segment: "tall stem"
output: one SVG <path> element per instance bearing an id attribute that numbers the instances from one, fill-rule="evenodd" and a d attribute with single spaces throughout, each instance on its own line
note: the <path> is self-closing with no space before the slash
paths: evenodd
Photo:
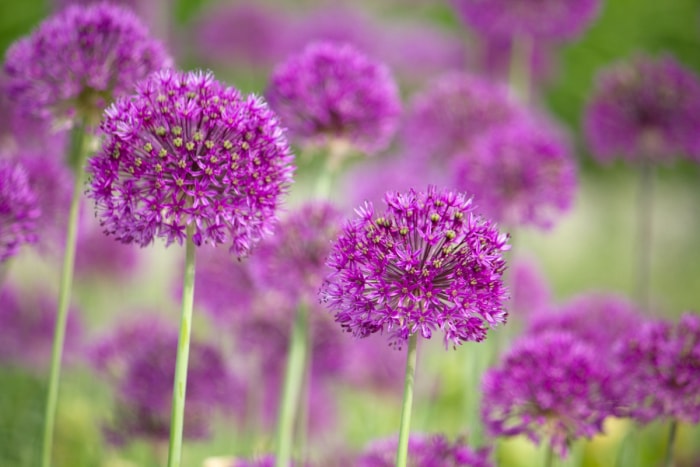
<path id="1" fill-rule="evenodd" d="M 300 396 L 303 379 L 307 348 L 307 341 L 306 336 L 307 332 L 308 310 L 306 304 L 302 302 L 297 310 L 290 338 L 287 363 L 282 397 L 279 410 L 276 446 L 276 467 L 287 467 L 290 461 L 293 438 L 293 429 L 296 416 L 296 409 Z"/>
<path id="2" fill-rule="evenodd" d="M 552 467 L 553 465 L 553 461 L 554 457 L 553 452 L 554 450 L 552 441 L 550 440 L 547 445 L 545 454 L 544 467 Z"/>
<path id="3" fill-rule="evenodd" d="M 195 225 L 193 221 L 187 227 L 186 232 L 187 236 L 186 243 L 186 258 L 183 284 L 182 307 L 173 391 L 169 449 L 168 456 L 168 467 L 177 467 L 181 465 L 185 402 L 186 396 L 187 373 L 190 345 L 195 275 L 195 245 L 193 241 L 193 234 Z"/>
<path id="4" fill-rule="evenodd" d="M 73 145 L 68 160 L 75 162 L 75 177 L 72 198 L 69 213 L 63 263 L 60 284 L 58 306 L 54 333 L 47 400 L 45 411 L 44 428 L 42 450 L 42 467 L 48 467 L 51 463 L 51 457 L 60 378 L 62 356 L 64 344 L 68 312 L 71 295 L 75 258 L 80 203 L 83 187 L 85 173 L 84 166 L 88 151 L 91 138 L 86 133 L 85 125 L 78 125 L 74 131 Z"/>
<path id="5" fill-rule="evenodd" d="M 673 447 L 675 443 L 675 438 L 676 438 L 678 423 L 676 419 L 672 419 L 670 424 L 669 431 L 664 467 L 673 467 Z"/>
<path id="6" fill-rule="evenodd" d="M 417 334 L 415 333 L 409 337 L 405 371 L 404 392 L 399 437 L 396 460 L 396 467 L 406 467 L 408 458 L 408 445 L 413 398 L 415 373 L 417 358 Z"/>
<path id="7" fill-rule="evenodd" d="M 531 81 L 531 63 L 533 51 L 533 39 L 529 35 L 523 34 L 513 35 L 511 47 L 511 59 L 509 73 L 509 80 L 512 90 L 524 103 L 528 103 L 530 99 Z"/>
<path id="8" fill-rule="evenodd" d="M 653 168 L 651 164 L 648 160 L 643 160 L 640 169 L 640 177 L 637 212 L 637 242 L 636 275 L 636 295 L 642 309 L 648 312 L 650 308 L 650 292 L 651 260 L 653 217 Z"/>

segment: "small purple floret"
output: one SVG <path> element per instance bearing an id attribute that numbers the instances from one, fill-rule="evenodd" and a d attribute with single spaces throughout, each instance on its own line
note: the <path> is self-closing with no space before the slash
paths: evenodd
<path id="1" fill-rule="evenodd" d="M 0 160 L 0 265 L 8 259 L 16 254 L 22 245 L 36 243 L 38 238 L 37 233 L 38 220 L 41 214 L 36 195 L 29 184 L 29 179 L 25 168 L 16 161 L 6 160 Z"/>

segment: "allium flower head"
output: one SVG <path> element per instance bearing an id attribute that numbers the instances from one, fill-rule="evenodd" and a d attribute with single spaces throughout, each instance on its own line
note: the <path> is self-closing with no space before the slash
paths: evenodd
<path id="1" fill-rule="evenodd" d="M 154 71 L 171 65 L 171 61 L 160 43 L 150 37 L 146 28 L 129 9 L 104 2 L 87 6 L 73 5 L 47 19 L 29 36 L 19 40 L 8 50 L 5 60 L 5 71 L 8 77 L 9 92 L 24 109 L 38 115 L 60 119 L 74 117 L 76 113 L 96 123 L 103 109 L 115 98 L 131 90 L 134 83 Z"/>
<path id="2" fill-rule="evenodd" d="M 117 389 L 117 400 L 120 408 L 108 429 L 114 441 L 124 441 L 140 436 L 158 440 L 167 439 L 169 433 L 172 398 L 172 383 L 174 376 L 178 337 L 177 329 L 171 327 L 159 320 L 147 316 L 140 320 L 121 327 L 95 345 L 92 351 L 93 364 L 97 370 L 106 375 Z M 187 400 L 184 433 L 185 437 L 191 439 L 205 438 L 209 436 L 209 427 L 216 413 L 224 412 L 241 414 L 245 403 L 245 393 L 242 383 L 232 374 L 220 352 L 213 346 L 195 340 L 191 343 L 188 370 Z"/>
<path id="3" fill-rule="evenodd" d="M 309 45 L 299 54 L 291 57 L 275 69 L 266 93 L 271 105 L 279 114 L 281 119 L 297 139 L 304 142 L 324 144 L 334 140 L 343 140 L 368 153 L 380 151 L 388 145 L 397 127 L 400 110 L 400 104 L 397 87 L 388 69 L 383 65 L 372 60 L 349 44 L 329 42 L 316 42 Z"/>
<path id="4" fill-rule="evenodd" d="M 495 436 L 512 436 L 524 434 L 536 443 L 551 443 L 553 448 L 561 457 L 565 456 L 571 443 L 579 437 L 589 438 L 601 432 L 604 419 L 611 414 L 612 398 L 610 384 L 610 373 L 603 360 L 599 359 L 593 348 L 570 333 L 562 332 L 552 332 L 526 337 L 517 343 L 506 355 L 500 366 L 487 372 L 482 381 L 482 417 L 489 433 Z"/>
<path id="5" fill-rule="evenodd" d="M 466 445 L 463 439 L 458 439 L 452 444 L 444 435 L 433 435 L 411 434 L 408 443 L 408 466 L 413 467 L 489 467 L 493 464 L 488 460 L 490 449 L 473 450 Z M 359 467 L 389 467 L 395 465 L 395 460 L 398 441 L 396 437 L 372 441 L 357 460 L 355 465 Z"/>
<path id="6" fill-rule="evenodd" d="M 263 237 L 268 234 L 276 221 L 275 212 L 291 181 L 293 156 L 278 120 L 261 99 L 253 95 L 244 97 L 235 89 L 218 82 L 211 73 L 163 71 L 153 74 L 137 85 L 136 94 L 128 98 L 121 98 L 106 110 L 102 125 L 106 138 L 101 151 L 91 159 L 89 168 L 92 178 L 89 194 L 95 201 L 105 232 L 124 242 L 146 246 L 157 237 L 164 237 L 168 243 L 185 241 L 187 225 L 194 224 L 193 240 L 197 245 L 227 243 L 235 254 L 243 256 Z"/>
<path id="7" fill-rule="evenodd" d="M 331 241 L 339 232 L 341 219 L 340 214 L 331 204 L 324 202 L 312 202 L 304 205 L 293 212 L 279 224 L 276 234 L 261 242 L 255 256 L 251 258 L 251 267 L 257 279 L 266 286 L 286 293 L 293 302 L 304 299 L 308 302 L 310 297 L 316 294 L 325 274 L 325 261 L 331 247 Z"/>
<path id="8" fill-rule="evenodd" d="M 391 343 L 399 347 L 415 332 L 429 339 L 436 330 L 443 330 L 445 344 L 484 339 L 488 328 L 506 321 L 503 305 L 506 293 L 502 280 L 505 264 L 502 254 L 507 248 L 507 235 L 500 233 L 490 222 L 474 214 L 471 200 L 463 194 L 429 187 L 426 192 L 387 193 L 385 199 L 387 210 L 376 216 L 374 206 L 369 202 L 356 210 L 358 217 L 346 223 L 329 256 L 326 264 L 333 270 L 322 285 L 321 296 L 344 329 L 361 338 L 376 332 L 388 332 Z"/>
<path id="9" fill-rule="evenodd" d="M 700 315 L 693 313 L 684 313 L 677 324 L 659 320 L 647 323 L 627 339 L 620 353 L 620 357 L 624 363 L 625 405 L 627 414 L 645 423 L 659 418 L 669 418 L 694 424 L 700 423 Z"/>
<path id="10" fill-rule="evenodd" d="M 443 76 L 428 85 L 425 91 L 413 97 L 402 133 L 402 141 L 406 151 L 415 152 L 437 163 L 444 163 L 457 153 L 469 150 L 475 139 L 494 128 L 509 124 L 519 117 L 522 111 L 509 97 L 507 88 L 482 78 L 464 73 L 453 73 Z"/>
<path id="11" fill-rule="evenodd" d="M 670 56 L 656 58 L 640 55 L 631 59 L 611 66 L 600 73 L 585 113 L 584 130 L 593 155 L 603 163 L 619 156 L 629 161 L 648 159 L 654 162 L 671 160 L 678 155 L 687 155 L 700 160 L 700 81 L 697 76 Z"/>
<path id="12" fill-rule="evenodd" d="M 595 18 L 599 9 L 600 0 L 452 0 L 453 5 L 465 23 L 482 34 L 489 36 L 511 37 L 528 36 L 542 39 L 555 40 L 571 39 L 581 34 Z"/>
<path id="13" fill-rule="evenodd" d="M 35 243 L 37 239 L 37 221 L 41 213 L 37 200 L 37 196 L 30 186 L 26 170 L 18 162 L 0 159 L 0 264 L 16 254 L 21 245 Z"/>
<path id="14" fill-rule="evenodd" d="M 458 155 L 453 159 L 454 187 L 473 193 L 476 202 L 485 214 L 507 225 L 533 225 L 544 228 L 550 228 L 557 217 L 571 207 L 577 182 L 575 162 L 565 139 L 554 129 L 542 122 L 531 122 L 524 119 L 510 125 L 497 128 L 478 139 L 469 151 Z"/>

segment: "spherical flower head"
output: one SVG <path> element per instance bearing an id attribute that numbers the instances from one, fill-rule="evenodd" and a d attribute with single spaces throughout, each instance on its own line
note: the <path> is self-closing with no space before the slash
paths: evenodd
<path id="1" fill-rule="evenodd" d="M 171 60 L 165 52 L 161 44 L 150 37 L 146 28 L 130 9 L 103 2 L 87 6 L 73 5 L 47 19 L 30 35 L 17 41 L 7 52 L 5 60 L 5 69 L 8 79 L 9 94 L 25 109 L 35 114 L 59 120 L 78 117 L 96 124 L 104 107 L 117 97 L 131 90 L 134 83 L 154 71 L 171 65 Z"/>
<path id="2" fill-rule="evenodd" d="M 641 422 L 649 422 L 655 419 L 666 418 L 696 424 L 700 421 L 700 339 L 700 316 L 696 313 L 684 313 L 677 324 L 661 320 L 645 323 L 636 333 L 629 336 L 621 350 L 620 357 L 625 366 L 622 373 L 627 414 Z"/>
<path id="3" fill-rule="evenodd" d="M 491 222 L 476 215 L 471 200 L 463 194 L 430 187 L 426 191 L 388 192 L 385 198 L 387 210 L 376 216 L 374 206 L 369 202 L 356 210 L 357 218 L 346 222 L 339 237 L 335 242 L 326 263 L 331 270 L 320 291 L 321 297 L 343 329 L 361 338 L 376 332 L 388 333 L 390 342 L 399 348 L 415 333 L 429 339 L 436 330 L 443 330 L 445 345 L 457 345 L 469 340 L 480 341 L 486 337 L 488 327 L 504 323 L 507 316 L 502 304 L 507 294 L 501 277 L 506 267 L 502 254 L 508 249 L 506 234 L 501 234 Z"/>
<path id="4" fill-rule="evenodd" d="M 107 109 L 101 127 L 106 137 L 100 152 L 90 160 L 89 171 L 92 177 L 88 195 L 94 199 L 105 232 L 125 243 L 149 244 L 157 237 L 182 244 L 186 237 L 186 227 L 194 224 L 194 244 L 229 244 L 233 253 L 243 256 L 265 236 L 269 234 L 276 221 L 275 212 L 291 181 L 293 157 L 278 119 L 261 99 L 253 95 L 244 98 L 235 88 L 223 86 L 211 73 L 164 70 L 153 74 L 137 85 L 135 96 L 120 99 Z"/>
<path id="5" fill-rule="evenodd" d="M 697 130 L 700 124 L 700 81 L 697 76 L 670 56 L 656 58 L 639 55 L 631 59 L 615 64 L 600 72 L 585 112 L 584 131 L 593 156 L 601 162 L 608 162 L 619 156 L 630 162 L 647 160 L 654 162 L 669 161 L 680 155 L 689 156 L 700 161 L 700 137 Z"/>
<path id="6" fill-rule="evenodd" d="M 521 108 L 510 98 L 506 87 L 473 75 L 455 72 L 440 77 L 428 85 L 424 91 L 416 95 L 411 101 L 402 132 L 402 142 L 407 151 L 419 153 L 432 162 L 439 164 L 444 163 L 457 153 L 469 150 L 475 139 L 494 128 L 512 123 L 522 112 Z"/>
<path id="7" fill-rule="evenodd" d="M 495 436 L 512 436 L 524 434 L 536 443 L 549 443 L 561 457 L 565 457 L 572 442 L 581 437 L 589 438 L 601 432 L 604 419 L 609 415 L 612 403 L 609 373 L 604 360 L 598 359 L 593 348 L 570 333 L 562 332 L 552 332 L 523 338 L 505 356 L 500 366 L 487 371 L 482 381 L 482 417 L 488 432 Z"/>
<path id="8" fill-rule="evenodd" d="M 29 183 L 29 179 L 25 168 L 16 161 L 0 159 L 0 265 L 16 254 L 22 245 L 37 243 L 37 222 L 41 214 L 36 195 Z"/>
<path id="9" fill-rule="evenodd" d="M 325 274 L 325 261 L 330 250 L 332 238 L 335 238 L 340 228 L 341 217 L 339 211 L 328 202 L 311 202 L 303 205 L 278 224 L 277 232 L 263 241 L 251 259 L 251 268 L 257 280 L 266 287 L 282 291 L 295 303 L 301 299 L 310 302 L 312 296 L 316 294 Z"/>
<path id="10" fill-rule="evenodd" d="M 95 345 L 92 351 L 93 362 L 97 370 L 106 375 L 117 389 L 117 400 L 120 408 L 112 424 L 108 427 L 112 440 L 126 441 L 136 437 L 143 437 L 156 440 L 168 439 L 172 398 L 172 383 L 174 376 L 178 337 L 178 330 L 146 314 L 141 320 L 124 325 Z M 244 405 L 244 387 L 228 368 L 222 355 L 215 347 L 193 339 L 190 347 L 184 433 L 186 439 L 201 439 L 210 436 L 209 427 L 216 413 L 223 412 L 242 414 Z"/>
<path id="11" fill-rule="evenodd" d="M 493 465 L 489 460 L 490 448 L 474 450 L 467 446 L 464 439 L 458 438 L 452 443 L 443 435 L 410 434 L 408 444 L 408 466 L 413 467 L 489 467 Z M 395 465 L 395 460 L 398 441 L 397 437 L 377 440 L 370 443 L 354 464 L 359 467 L 389 467 Z"/>
<path id="12" fill-rule="evenodd" d="M 272 106 L 297 140 L 313 144 L 325 144 L 337 140 L 341 140 L 368 154 L 380 151 L 388 145 L 396 129 L 400 112 L 400 102 L 397 87 L 387 67 L 369 58 L 349 44 L 329 42 L 316 42 L 307 46 L 300 54 L 292 56 L 274 70 L 266 94 Z"/>
<path id="13" fill-rule="evenodd" d="M 478 139 L 469 151 L 456 156 L 453 161 L 454 186 L 458 189 L 470 191 L 483 212 L 498 221 L 508 225 L 533 225 L 544 229 L 551 228 L 558 216 L 569 210 L 573 202 L 577 182 L 575 162 L 565 138 L 555 129 L 543 122 L 522 120 L 507 126 L 497 128 Z"/>
<path id="14" fill-rule="evenodd" d="M 600 4 L 600 0 L 452 0 L 452 4 L 461 18 L 468 26 L 485 35 L 515 38 L 527 36 L 554 41 L 572 39 L 582 34 L 597 16 Z"/>

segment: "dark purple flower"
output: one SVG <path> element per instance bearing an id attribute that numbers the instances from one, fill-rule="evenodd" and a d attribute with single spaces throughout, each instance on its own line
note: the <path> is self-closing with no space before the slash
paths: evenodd
<path id="1" fill-rule="evenodd" d="M 552 294 L 548 283 L 543 273 L 537 264 L 532 259 L 516 258 L 511 264 L 509 269 L 511 280 L 511 301 L 510 310 L 514 311 L 516 315 L 523 317 L 529 317 L 551 306 L 552 302 Z"/>
<path id="2" fill-rule="evenodd" d="M 322 286 L 321 297 L 344 330 L 362 338 L 376 332 L 388 333 L 391 343 L 399 347 L 415 332 L 429 339 L 436 330 L 443 330 L 445 344 L 457 345 L 470 340 L 480 341 L 486 338 L 487 328 L 506 322 L 506 313 L 502 305 L 507 294 L 501 278 L 506 266 L 501 253 L 507 249 L 507 234 L 501 234 L 490 222 L 474 214 L 471 200 L 463 194 L 429 187 L 426 192 L 386 193 L 387 211 L 375 217 L 374 206 L 369 202 L 356 210 L 358 217 L 346 223 L 326 262 L 332 271 Z"/>
<path id="3" fill-rule="evenodd" d="M 368 153 L 380 151 L 388 145 L 398 124 L 400 105 L 397 87 L 388 69 L 383 65 L 372 60 L 348 44 L 328 42 L 317 42 L 309 45 L 299 54 L 291 57 L 275 69 L 266 93 L 271 105 L 296 138 L 304 142 L 324 144 L 337 140 L 345 141 Z"/>
<path id="4" fill-rule="evenodd" d="M 631 59 L 615 64 L 600 72 L 585 113 L 584 130 L 592 153 L 600 162 L 607 162 L 619 156 L 629 161 L 641 161 L 647 159 L 653 162 L 668 161 L 682 154 L 700 160 L 700 81 L 697 76 L 670 56 L 656 58 L 640 55 Z"/>
<path id="5" fill-rule="evenodd" d="M 259 97 L 252 95 L 244 98 L 237 89 L 219 83 L 211 73 L 162 70 L 139 83 L 135 96 L 120 99 L 107 109 L 101 126 L 106 136 L 101 152 L 90 160 L 89 171 L 92 177 L 89 195 L 94 199 L 105 232 L 125 243 L 150 244 L 156 236 L 165 238 L 168 243 L 185 241 L 187 225 L 195 224 L 193 240 L 196 245 L 228 243 L 233 253 L 243 257 L 262 238 L 270 233 L 276 221 L 275 212 L 291 181 L 293 157 L 277 117 Z"/>
<path id="6" fill-rule="evenodd" d="M 453 161 L 454 185 L 458 190 L 467 190 L 474 195 L 476 203 L 485 214 L 507 225 L 518 226 L 531 224 L 543 228 L 549 228 L 560 215 L 569 210 L 572 204 L 577 183 L 575 162 L 566 139 L 554 128 L 546 122 L 523 120 L 494 129 L 477 140 L 468 151 L 455 156 Z"/>
<path id="7" fill-rule="evenodd" d="M 646 323 L 635 333 L 629 335 L 620 351 L 620 358 L 625 366 L 620 377 L 624 386 L 623 407 L 627 415 L 645 423 L 660 418 L 668 418 L 693 424 L 700 422 L 700 315 L 693 313 L 684 313 L 678 323 L 659 320 Z"/>
<path id="8" fill-rule="evenodd" d="M 443 435 L 433 435 L 413 434 L 409 436 L 408 447 L 408 466 L 413 467 L 489 467 L 493 465 L 489 460 L 490 448 L 474 450 L 467 446 L 464 440 L 459 437 L 453 444 Z M 396 452 L 398 443 L 397 437 L 377 440 L 370 443 L 354 464 L 358 467 L 389 467 L 395 465 Z"/>
<path id="9" fill-rule="evenodd" d="M 161 440 L 168 439 L 172 398 L 172 383 L 174 376 L 178 337 L 178 330 L 145 312 L 141 319 L 118 328 L 112 335 L 104 337 L 92 350 L 92 362 L 96 369 L 107 377 L 116 388 L 118 409 L 113 421 L 107 429 L 113 440 L 127 441 L 139 437 Z M 213 346 L 193 340 L 190 347 L 185 415 L 184 436 L 189 439 L 207 438 L 210 433 L 209 429 L 215 414 L 223 412 L 241 415 L 245 406 L 245 390 L 243 384 L 233 375 L 221 353 Z"/>
<path id="10" fill-rule="evenodd" d="M 402 143 L 406 151 L 419 154 L 434 163 L 441 164 L 451 159 L 455 154 L 469 150 L 476 138 L 497 127 L 510 124 L 522 114 L 521 108 L 510 99 L 507 88 L 482 78 L 464 73 L 453 73 L 443 76 L 428 84 L 423 92 L 412 98 L 402 133 Z"/>
<path id="11" fill-rule="evenodd" d="M 55 325 L 56 305 L 56 298 L 39 289 L 34 288 L 31 292 L 20 292 L 7 283 L 0 294 L 0 363 L 19 365 L 43 371 L 47 369 L 51 356 Z M 72 307 L 68 314 L 64 350 L 64 356 L 72 357 L 80 347 L 82 328 L 79 317 L 79 311 Z"/>
<path id="12" fill-rule="evenodd" d="M 251 267 L 257 280 L 266 287 L 286 293 L 293 302 L 301 300 L 312 302 L 311 297 L 316 294 L 325 274 L 325 260 L 330 251 L 332 241 L 337 235 L 340 228 L 341 216 L 334 206 L 326 202 L 311 202 L 303 205 L 291 213 L 278 224 L 277 232 L 260 243 L 255 256 L 251 258 Z"/>
<path id="13" fill-rule="evenodd" d="M 613 400 L 609 368 L 593 347 L 568 332 L 550 332 L 523 338 L 507 353 L 499 367 L 488 370 L 482 381 L 482 417 L 488 432 L 494 436 L 512 436 L 524 434 L 535 443 L 551 443 L 552 448 L 562 457 L 566 455 L 572 442 L 581 437 L 589 438 L 601 432 L 604 419 L 612 414 Z"/>
<path id="14" fill-rule="evenodd" d="M 5 60 L 5 69 L 10 94 L 24 110 L 35 114 L 60 120 L 67 117 L 71 119 L 78 115 L 96 125 L 103 109 L 115 98 L 131 90 L 134 83 L 154 71 L 172 64 L 160 43 L 150 37 L 146 28 L 131 10 L 104 2 L 87 6 L 77 5 L 71 6 L 47 19 L 30 35 L 18 41 L 8 49 Z"/>
<path id="15" fill-rule="evenodd" d="M 543 39 L 555 40 L 572 39 L 580 35 L 591 23 L 597 15 L 599 8 L 600 0 L 452 0 L 455 9 L 465 23 L 484 35 L 517 38 L 527 36 Z"/>
<path id="16" fill-rule="evenodd" d="M 34 243 L 38 240 L 37 231 L 37 222 L 41 214 L 36 195 L 30 186 L 26 170 L 16 161 L 0 159 L 0 264 L 16 254 L 21 245 Z"/>

